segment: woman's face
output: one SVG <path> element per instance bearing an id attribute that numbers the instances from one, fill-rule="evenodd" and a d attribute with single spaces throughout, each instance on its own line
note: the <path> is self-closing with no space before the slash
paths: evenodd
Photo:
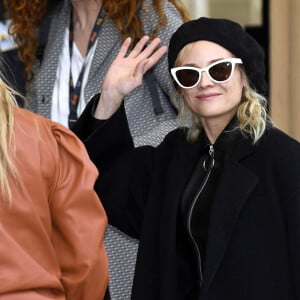
<path id="1" fill-rule="evenodd" d="M 241 101 L 243 84 L 242 74 L 238 64 L 236 64 L 230 80 L 222 83 L 216 83 L 208 76 L 206 72 L 201 72 L 201 79 L 195 87 L 187 89 L 181 89 L 182 92 L 187 104 L 196 114 L 200 116 L 203 124 L 211 121 L 215 122 L 228 123 L 235 114 Z M 190 44 L 185 47 L 179 55 L 180 66 L 191 66 L 200 68 L 204 68 L 219 60 L 230 58 L 234 58 L 233 54 L 221 46 L 215 43 L 207 41 L 199 41 Z"/>

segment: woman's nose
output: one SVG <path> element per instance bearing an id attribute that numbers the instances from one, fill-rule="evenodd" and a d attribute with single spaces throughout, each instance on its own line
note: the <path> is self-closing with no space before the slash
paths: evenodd
<path id="1" fill-rule="evenodd" d="M 204 87 L 208 86 L 213 85 L 213 81 L 211 80 L 206 71 L 202 71 L 200 81 L 198 85 L 198 86 L 203 88 Z"/>

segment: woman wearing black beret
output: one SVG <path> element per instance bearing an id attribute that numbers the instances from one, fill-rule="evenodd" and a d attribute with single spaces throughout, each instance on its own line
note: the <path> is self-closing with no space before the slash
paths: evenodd
<path id="1" fill-rule="evenodd" d="M 155 39 L 144 48 L 149 38 L 143 37 L 130 53 L 126 55 L 130 43 L 128 39 L 124 42 L 119 54 L 109 69 L 102 87 L 102 93 L 93 99 L 78 122 L 75 131 L 84 142 L 92 159 L 101 173 L 95 187 L 104 205 L 111 224 L 140 240 L 132 298 L 140 300 L 154 299 L 247 300 L 281 300 L 300 299 L 300 144 L 273 126 L 266 110 L 266 94 L 267 88 L 263 53 L 257 42 L 243 30 L 239 24 L 225 19 L 200 18 L 181 25 L 171 38 L 168 55 L 170 72 L 177 90 L 174 99 L 181 119 L 190 121 L 190 127 L 180 127 L 167 135 L 163 142 L 156 148 L 148 146 L 134 148 L 124 111 L 123 98 L 141 84 L 143 75 L 167 50 L 165 46 L 157 48 L 159 40 Z"/>

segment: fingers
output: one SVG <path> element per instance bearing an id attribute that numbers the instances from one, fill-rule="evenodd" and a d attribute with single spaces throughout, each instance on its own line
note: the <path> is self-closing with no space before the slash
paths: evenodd
<path id="1" fill-rule="evenodd" d="M 134 47 L 127 56 L 127 55 L 131 42 L 131 38 L 126 38 L 122 44 L 118 54 L 116 58 L 122 58 L 126 57 L 131 58 L 136 58 L 140 61 L 146 58 L 154 56 L 153 57 L 153 59 L 156 59 L 156 63 L 157 62 L 159 58 L 166 52 L 166 47 L 164 46 L 158 48 L 161 42 L 159 38 L 155 38 L 146 46 L 147 42 L 150 40 L 150 36 L 143 36 Z M 158 59 L 155 58 L 159 57 Z"/>
<path id="2" fill-rule="evenodd" d="M 148 36 L 143 36 L 136 44 L 128 56 L 134 58 L 135 58 L 142 52 L 145 47 L 146 43 L 149 41 L 150 37 Z"/>
<path id="3" fill-rule="evenodd" d="M 150 69 L 156 64 L 159 60 L 167 51 L 167 46 L 163 46 L 159 48 L 148 58 L 144 58 L 146 59 L 141 60 L 136 69 L 136 73 L 135 71 L 137 77 L 140 78 Z"/>
<path id="4" fill-rule="evenodd" d="M 125 39 L 122 44 L 118 54 L 117 57 L 118 58 L 122 57 L 120 58 L 122 58 L 126 56 L 130 45 L 131 43 L 131 38 L 129 37 Z"/>
<path id="5" fill-rule="evenodd" d="M 160 59 L 167 51 L 167 46 L 162 46 L 156 50 L 147 60 L 147 62 L 145 66 L 145 73 L 148 70 L 157 63 Z"/>
<path id="6" fill-rule="evenodd" d="M 149 36 L 143 36 L 135 46 L 132 50 L 128 56 L 128 57 L 135 58 L 143 59 L 149 57 L 155 50 L 160 44 L 161 40 L 159 38 L 155 38 L 147 45 L 146 45 L 150 38 Z"/>

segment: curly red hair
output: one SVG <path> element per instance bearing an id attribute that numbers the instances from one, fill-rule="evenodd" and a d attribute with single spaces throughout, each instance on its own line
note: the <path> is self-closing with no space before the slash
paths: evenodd
<path id="1" fill-rule="evenodd" d="M 48 0 L 36 0 L 32 1 L 26 0 L 2 0 L 7 10 L 7 15 L 12 21 L 10 28 L 10 32 L 14 38 L 19 48 L 18 53 L 20 60 L 24 62 L 25 66 L 26 80 L 31 81 L 33 74 L 33 67 L 36 57 L 36 53 L 37 43 L 36 39 L 37 35 L 37 29 L 44 17 L 47 11 L 48 4 Z M 120 0 L 116 1 L 108 0 L 103 0 L 103 7 L 106 12 L 106 17 L 112 20 L 120 32 L 123 39 L 129 36 L 134 40 L 138 39 L 143 36 L 142 22 L 139 16 L 138 11 L 145 0 Z M 160 18 L 160 22 L 152 33 L 152 37 L 156 36 L 160 29 L 166 25 L 167 19 L 162 7 L 162 0 L 153 0 L 153 4 Z M 177 8 L 184 21 L 190 20 L 187 11 L 180 0 L 167 0 L 170 2 Z"/>
<path id="2" fill-rule="evenodd" d="M 18 46 L 18 54 L 21 61 L 24 62 L 25 68 L 26 79 L 30 81 L 32 78 L 32 70 L 33 64 L 35 60 L 36 54 L 36 49 L 37 45 L 36 38 L 37 29 L 43 18 L 47 10 L 48 1 L 46 0 L 31 1 L 25 0 L 3 0 L 3 3 L 7 10 L 7 16 L 12 20 L 9 30 L 15 41 Z"/>
<path id="3" fill-rule="evenodd" d="M 142 5 L 145 0 L 142 1 L 138 0 L 120 0 L 118 1 L 104 0 L 103 6 L 106 12 L 108 18 L 112 20 L 115 24 L 124 39 L 129 36 L 134 40 L 141 38 L 143 34 L 142 26 L 142 22 L 139 16 L 138 11 Z M 163 10 L 162 5 L 163 0 L 153 0 L 153 5 L 157 12 L 160 18 L 160 22 L 152 33 L 152 37 L 156 36 L 160 29 L 164 27 L 167 22 L 167 18 Z M 181 0 L 167 0 L 171 3 L 177 8 L 184 21 L 190 20 L 186 9 L 180 1 Z"/>

